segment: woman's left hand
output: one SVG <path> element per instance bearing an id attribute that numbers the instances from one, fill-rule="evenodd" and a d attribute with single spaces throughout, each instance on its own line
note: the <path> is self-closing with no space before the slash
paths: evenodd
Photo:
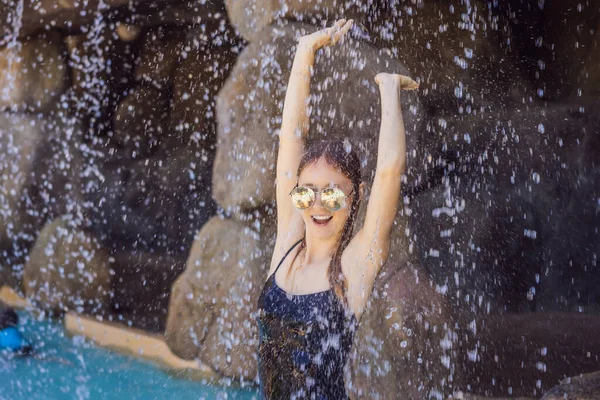
<path id="1" fill-rule="evenodd" d="M 311 33 L 300 38 L 299 43 L 314 52 L 323 47 L 329 45 L 334 45 L 346 34 L 353 24 L 353 20 L 339 19 L 333 26 Z"/>

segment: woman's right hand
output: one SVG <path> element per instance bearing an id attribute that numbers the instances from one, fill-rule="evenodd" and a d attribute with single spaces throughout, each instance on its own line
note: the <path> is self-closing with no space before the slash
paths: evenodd
<path id="1" fill-rule="evenodd" d="M 397 87 L 398 89 L 405 90 L 415 90 L 419 88 L 419 84 L 410 77 L 398 74 L 380 73 L 375 76 L 375 81 L 377 85 L 381 88 Z"/>
<path id="2" fill-rule="evenodd" d="M 299 45 L 314 52 L 325 46 L 336 44 L 346 33 L 352 26 L 353 20 L 340 19 L 332 26 L 304 36 L 299 39 Z"/>

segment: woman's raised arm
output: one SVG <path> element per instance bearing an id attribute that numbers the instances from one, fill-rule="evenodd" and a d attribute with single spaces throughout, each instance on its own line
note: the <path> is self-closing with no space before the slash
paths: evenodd
<path id="1" fill-rule="evenodd" d="M 298 166 L 304 149 L 303 140 L 309 129 L 309 100 L 310 80 L 316 51 L 324 46 L 335 44 L 352 26 L 353 20 L 346 21 L 342 19 L 336 22 L 333 26 L 302 37 L 299 41 L 292 67 L 285 98 L 281 128 L 279 134 L 279 146 L 276 176 L 277 226 L 278 242 L 282 234 L 288 234 L 294 237 L 285 239 L 281 245 L 285 246 L 289 239 L 300 238 L 302 234 L 302 221 L 299 215 L 297 221 L 293 221 L 294 211 L 288 196 L 295 185 Z"/>
<path id="2" fill-rule="evenodd" d="M 354 270 L 348 272 L 350 303 L 353 303 L 352 308 L 360 314 L 370 294 L 375 279 L 381 267 L 387 259 L 389 249 L 391 229 L 396 215 L 400 192 L 401 178 L 406 166 L 406 144 L 405 131 L 400 100 L 400 93 L 402 89 L 411 90 L 418 88 L 418 84 L 409 77 L 398 75 L 381 73 L 376 76 L 375 80 L 379 87 L 381 99 L 381 122 L 378 147 L 376 172 L 370 195 L 363 227 L 356 235 L 350 244 L 352 257 L 359 262 L 351 264 L 359 266 Z"/>

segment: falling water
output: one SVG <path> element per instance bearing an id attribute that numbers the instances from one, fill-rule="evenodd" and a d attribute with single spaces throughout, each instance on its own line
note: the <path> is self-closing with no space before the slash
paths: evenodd
<path id="1" fill-rule="evenodd" d="M 22 44 L 18 39 L 21 31 L 23 15 L 24 0 L 18 0 L 13 15 L 9 11 L 7 21 L 12 28 L 10 33 L 4 40 L 0 40 L 0 46 L 5 46 L 8 55 L 6 69 L 7 72 L 5 80 L 6 84 L 2 89 L 2 98 L 5 99 L 9 97 L 11 92 L 15 89 L 15 85 L 13 73 L 13 65 L 15 64 L 19 65 L 21 60 L 20 55 Z"/>
<path id="2" fill-rule="evenodd" d="M 7 105 L 0 117 L 0 287 L 8 285 L 33 303 L 29 311 L 21 311 L 23 334 L 36 342 L 42 358 L 0 360 L 0 369 L 9 374 L 10 396 L 30 396 L 37 392 L 93 400 L 123 386 L 116 398 L 157 391 L 192 393 L 197 386 L 205 398 L 249 398 L 258 397 L 256 302 L 267 276 L 276 236 L 275 171 L 284 97 L 298 37 L 326 26 L 342 15 L 357 22 L 344 42 L 317 52 L 311 80 L 309 140 L 338 138 L 359 155 L 365 181 L 365 203 L 371 200 L 381 112 L 374 74 L 384 71 L 409 75 L 420 83 L 419 92 L 401 92 L 408 160 L 387 263 L 383 266 L 356 335 L 345 383 L 355 398 L 478 398 L 560 396 L 560 380 L 597 371 L 599 351 L 593 332 L 600 328 L 597 260 L 599 249 L 600 195 L 598 94 L 600 77 L 600 8 L 591 0 L 521 2 L 516 0 L 399 0 L 294 2 L 263 0 L 174 2 L 97 1 L 74 4 L 17 0 L 1 22 L 0 55 L 1 102 Z M 192 362 L 209 383 L 171 379 L 152 366 L 103 351 L 65 322 L 79 315 L 160 341 L 177 362 Z M 26 79 L 37 102 L 16 104 Z M 568 390 L 593 384 L 596 375 L 589 375 Z M 148 347 L 129 351 L 141 358 L 150 351 Z M 364 221 L 365 205 L 359 211 L 356 229 Z M 130 387 L 119 375 L 132 378 Z"/>

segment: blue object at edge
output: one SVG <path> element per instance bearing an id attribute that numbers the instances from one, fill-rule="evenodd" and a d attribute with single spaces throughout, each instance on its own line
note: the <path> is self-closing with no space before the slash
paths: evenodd
<path id="1" fill-rule="evenodd" d="M 16 327 L 8 327 L 0 331 L 0 350 L 13 350 L 13 351 L 21 349 L 28 344 L 23 338 L 21 334 Z"/>

